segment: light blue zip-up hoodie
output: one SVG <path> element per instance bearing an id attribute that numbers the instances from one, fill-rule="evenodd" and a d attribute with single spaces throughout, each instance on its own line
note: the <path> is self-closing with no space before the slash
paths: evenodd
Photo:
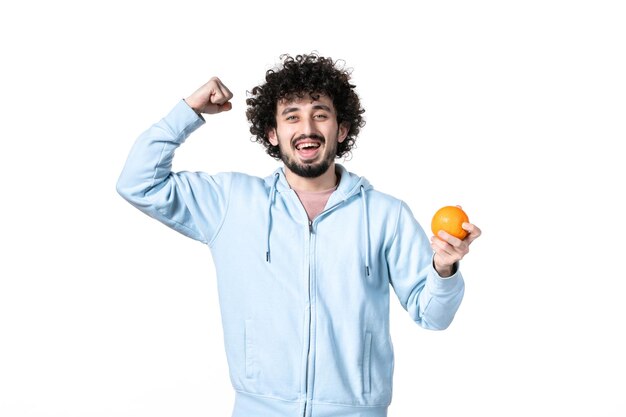
<path id="1" fill-rule="evenodd" d="M 368 182 L 337 165 L 340 180 L 324 211 L 311 222 L 294 191 L 289 187 L 281 167 L 264 179 L 237 173 L 208 174 L 187 172 L 171 173 L 171 164 L 176 148 L 205 121 L 181 100 L 168 115 L 140 136 L 133 147 L 117 184 L 118 192 L 134 206 L 183 234 L 207 244 L 211 250 L 216 270 L 225 344 L 231 381 L 237 395 L 232 417 L 385 417 L 392 397 L 393 351 L 389 328 L 390 287 L 416 323 L 427 329 L 445 329 L 451 322 L 462 300 L 464 285 L 460 272 L 446 279 L 439 277 L 432 265 L 432 251 L 427 237 L 404 202 L 373 189 Z"/>

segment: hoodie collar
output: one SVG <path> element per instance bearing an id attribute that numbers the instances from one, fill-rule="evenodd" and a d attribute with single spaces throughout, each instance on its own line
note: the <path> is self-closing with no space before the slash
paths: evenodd
<path id="1" fill-rule="evenodd" d="M 332 207 L 356 195 L 360 195 L 363 213 L 362 214 L 363 227 L 364 231 L 363 248 L 365 256 L 364 271 L 367 276 L 370 276 L 370 263 L 369 248 L 370 244 L 369 227 L 369 212 L 367 202 L 367 191 L 373 188 L 370 184 L 364 177 L 360 177 L 348 171 L 340 164 L 335 164 L 335 168 L 340 180 L 337 188 L 328 201 L 327 206 Z M 281 167 L 275 170 L 273 174 L 265 178 L 265 182 L 270 189 L 267 206 L 266 233 L 266 249 L 265 256 L 266 262 L 271 263 L 270 241 L 272 226 L 272 207 L 275 202 L 276 192 L 287 192 L 291 190 L 284 173 L 284 168 Z"/>
<path id="2" fill-rule="evenodd" d="M 366 178 L 357 175 L 350 172 L 340 164 L 336 163 L 335 168 L 339 178 L 339 183 L 336 191 L 331 196 L 329 202 L 329 206 L 348 199 L 355 195 L 359 194 L 362 186 L 366 192 L 372 188 L 372 187 Z M 284 167 L 279 167 L 269 176 L 265 178 L 266 185 L 271 189 L 275 187 L 277 192 L 286 192 L 291 189 L 284 173 Z M 276 181 L 276 175 L 278 175 L 278 179 Z"/>

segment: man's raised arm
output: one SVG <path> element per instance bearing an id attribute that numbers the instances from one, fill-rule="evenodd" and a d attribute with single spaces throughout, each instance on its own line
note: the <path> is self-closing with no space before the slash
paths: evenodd
<path id="1" fill-rule="evenodd" d="M 232 94 L 218 78 L 214 77 L 184 100 L 180 101 L 166 116 L 139 136 L 132 148 L 117 183 L 117 190 L 120 195 L 137 208 L 183 234 L 205 243 L 210 243 L 217 226 L 223 217 L 230 188 L 231 177 L 226 175 L 210 176 L 204 173 L 170 172 L 175 151 L 191 133 L 205 123 L 201 113 L 212 114 L 230 110 Z"/>

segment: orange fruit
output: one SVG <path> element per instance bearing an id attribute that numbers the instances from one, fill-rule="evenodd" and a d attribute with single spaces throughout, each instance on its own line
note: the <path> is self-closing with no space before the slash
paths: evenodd
<path id="1" fill-rule="evenodd" d="M 460 239 L 464 239 L 467 236 L 468 232 L 462 228 L 462 222 L 469 222 L 468 216 L 461 208 L 454 206 L 445 206 L 438 210 L 433 217 L 431 224 L 431 230 L 436 237 L 441 229 L 452 235 Z"/>

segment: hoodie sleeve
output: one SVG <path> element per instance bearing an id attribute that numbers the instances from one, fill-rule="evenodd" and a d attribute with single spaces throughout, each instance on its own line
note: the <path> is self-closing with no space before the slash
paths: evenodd
<path id="1" fill-rule="evenodd" d="M 387 253 L 387 261 L 389 266 L 390 282 L 401 304 L 415 322 L 426 329 L 439 330 L 446 329 L 450 324 L 461 303 L 464 292 L 464 282 L 459 267 L 451 277 L 441 278 L 433 267 L 433 252 L 425 232 L 415 219 L 407 205 L 401 202 L 395 233 Z"/>
<path id="2" fill-rule="evenodd" d="M 204 119 L 193 111 L 182 99 L 166 116 L 139 136 L 132 148 L 117 183 L 117 190 L 120 195 L 138 209 L 184 235 L 210 245 L 225 214 L 232 176 L 226 174 L 211 176 L 204 173 L 170 172 L 175 151 L 186 139 L 190 134 L 204 124 Z"/>

